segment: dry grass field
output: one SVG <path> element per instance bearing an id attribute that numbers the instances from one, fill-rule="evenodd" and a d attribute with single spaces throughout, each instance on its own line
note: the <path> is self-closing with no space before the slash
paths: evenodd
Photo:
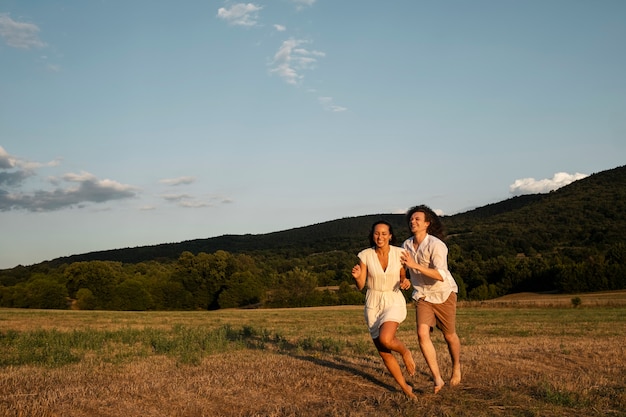
<path id="1" fill-rule="evenodd" d="M 210 312 L 141 312 L 0 310 L 0 416 L 113 416 L 388 416 L 626 416 L 626 292 L 580 296 L 583 303 L 574 309 L 570 296 L 553 297 L 548 303 L 537 303 L 541 295 L 525 294 L 485 303 L 459 304 L 458 330 L 462 343 L 463 382 L 458 387 L 446 387 L 435 396 L 415 335 L 413 308 L 409 306 L 409 317 L 400 327 L 399 337 L 413 350 L 418 369 L 416 375 L 408 378 L 419 398 L 415 401 L 408 400 L 395 385 L 373 347 L 362 317 L 362 306 L 266 310 L 226 310 Z M 449 374 L 449 362 L 441 334 L 433 333 L 444 374 Z"/>

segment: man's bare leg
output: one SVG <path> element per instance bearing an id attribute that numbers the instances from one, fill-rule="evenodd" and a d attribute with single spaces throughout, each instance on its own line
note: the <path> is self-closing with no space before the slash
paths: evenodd
<path id="1" fill-rule="evenodd" d="M 443 335 L 447 343 L 451 359 L 452 365 L 452 373 L 450 381 L 451 386 L 455 386 L 460 384 L 461 380 L 460 350 L 460 339 L 456 333 Z"/>
<path id="2" fill-rule="evenodd" d="M 431 372 L 434 384 L 434 394 L 438 393 L 443 387 L 445 383 L 441 376 L 436 356 L 436 352 L 430 336 L 430 326 L 425 324 L 419 325 L 417 330 L 420 349 Z"/>

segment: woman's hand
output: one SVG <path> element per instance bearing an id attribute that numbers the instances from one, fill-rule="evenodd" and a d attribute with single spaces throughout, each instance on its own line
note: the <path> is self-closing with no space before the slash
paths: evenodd
<path id="1" fill-rule="evenodd" d="M 361 262 L 353 267 L 352 271 L 352 275 L 356 282 L 356 285 L 359 291 L 363 289 L 365 287 L 366 281 L 367 270 L 367 266 L 365 265 Z"/>
<path id="2" fill-rule="evenodd" d="M 400 283 L 400 287 L 402 290 L 406 290 L 410 289 L 412 285 L 409 279 L 403 278 Z"/>
<path id="3" fill-rule="evenodd" d="M 361 274 L 361 268 L 359 263 L 352 268 L 352 274 L 353 278 L 357 279 L 360 278 Z"/>

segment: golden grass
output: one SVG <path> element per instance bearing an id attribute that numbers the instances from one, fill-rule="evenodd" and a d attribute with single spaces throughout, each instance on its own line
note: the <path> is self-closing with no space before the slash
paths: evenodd
<path id="1" fill-rule="evenodd" d="M 545 307 L 567 307 L 572 306 L 572 298 L 579 298 L 581 302 L 581 306 L 626 306 L 626 290 L 621 290 L 617 291 L 607 291 L 590 293 L 574 294 L 518 293 L 504 296 L 495 299 L 477 302 L 465 302 L 469 306 L 492 306 L 511 307 L 518 306 L 530 307 L 534 306 Z"/>
<path id="2" fill-rule="evenodd" d="M 209 333 L 223 327 L 263 329 L 273 336 L 261 344 L 247 347 L 231 343 L 219 353 L 203 355 L 197 364 L 184 363 L 178 356 L 151 352 L 139 339 L 135 342 L 105 341 L 95 349 L 75 348 L 79 362 L 55 366 L 33 364 L 4 366 L 0 370 L 0 415 L 5 416 L 310 416 L 540 416 L 626 416 L 625 348 L 626 308 L 612 306 L 592 307 L 584 301 L 580 308 L 460 307 L 458 313 L 458 330 L 462 343 L 463 383 L 457 387 L 446 387 L 437 395 L 432 394 L 432 384 L 417 345 L 412 310 L 400 328 L 399 337 L 413 350 L 418 369 L 415 376 L 408 378 L 418 396 L 418 401 L 408 401 L 396 386 L 374 350 L 362 317 L 362 306 L 297 309 L 254 310 L 225 310 L 210 312 L 99 312 L 25 310 L 0 309 L 0 342 L 11 332 L 25 334 L 37 331 L 102 335 L 130 329 L 174 334 L 177 326 Z M 436 331 L 434 337 L 444 375 L 449 375 L 450 366 L 442 336 Z M 4 355 L 10 354 L 11 347 L 0 343 Z"/>

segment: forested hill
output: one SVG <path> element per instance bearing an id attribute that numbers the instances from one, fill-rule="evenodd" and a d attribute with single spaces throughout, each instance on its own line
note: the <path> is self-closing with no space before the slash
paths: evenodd
<path id="1" fill-rule="evenodd" d="M 471 299 L 484 299 L 519 291 L 557 291 L 566 292 L 626 289 L 626 165 L 600 172 L 549 193 L 520 196 L 443 218 L 448 233 L 449 259 L 450 268 L 460 287 L 460 296 Z M 0 289 L 27 283 L 38 277 L 56 277 L 56 282 L 84 281 L 91 267 L 102 269 L 95 276 L 113 274 L 117 286 L 128 278 L 146 277 L 156 274 L 161 283 L 181 282 L 186 292 L 196 297 L 200 290 L 190 286 L 189 276 L 203 276 L 207 282 L 218 282 L 210 305 L 219 306 L 218 294 L 232 289 L 228 305 L 237 306 L 245 302 L 233 296 L 238 290 L 230 287 L 229 277 L 250 274 L 240 292 L 253 285 L 261 285 L 255 297 L 262 299 L 262 294 L 276 294 L 276 288 L 284 288 L 283 280 L 294 280 L 293 276 L 286 277 L 282 274 L 291 273 L 322 286 L 351 283 L 350 266 L 356 261 L 355 254 L 368 245 L 367 234 L 373 221 L 383 219 L 392 223 L 400 242 L 409 235 L 403 214 L 373 214 L 364 216 L 345 218 L 293 229 L 258 235 L 230 235 L 149 246 L 93 252 L 55 259 L 26 267 L 22 266 L 0 271 Z M 232 265 L 231 272 L 223 270 L 218 281 L 209 278 L 220 263 Z M 18 295 L 27 292 L 26 288 L 4 297 L 17 306 Z M 190 304 L 206 308 L 207 302 L 198 298 Z M 141 281 L 141 285 L 155 290 L 155 284 Z M 69 298 L 74 298 L 75 292 L 68 283 Z M 252 276 L 263 276 L 261 284 Z M 303 296 L 298 303 L 304 305 L 307 296 Z M 204 271 L 196 270 L 204 262 Z M 162 308 L 178 308 L 164 304 Z M 294 305 L 284 300 L 283 305 Z M 419 204 L 429 201 L 414 201 Z"/>
<path id="2" fill-rule="evenodd" d="M 100 251 L 58 258 L 48 262 L 49 266 L 57 266 L 61 264 L 81 261 L 104 260 L 128 263 L 136 263 L 154 260 L 161 262 L 175 261 L 181 253 L 187 251 L 195 254 L 202 253 L 212 253 L 219 250 L 235 253 L 272 253 L 285 256 L 304 256 L 315 253 L 339 250 L 354 250 L 367 246 L 367 234 L 372 222 L 377 219 L 384 219 L 403 228 L 404 219 L 402 215 L 380 214 L 340 219 L 303 227 L 265 234 L 225 235 L 211 238 L 190 240 L 176 243 L 168 243 L 150 246 Z"/>
<path id="3" fill-rule="evenodd" d="M 444 218 L 449 237 L 448 244 L 458 244 L 463 252 L 478 251 L 483 258 L 505 255 L 528 254 L 562 251 L 569 253 L 585 253 L 606 250 L 608 246 L 626 241 L 626 165 L 597 173 L 550 193 L 519 196 Z M 148 261 L 174 261 L 185 251 L 196 254 L 201 252 L 210 253 L 221 250 L 233 253 L 270 252 L 287 256 L 305 256 L 309 254 L 336 250 L 356 252 L 368 244 L 366 236 L 373 221 L 381 218 L 393 224 L 399 239 L 406 238 L 409 232 L 402 214 L 376 214 L 364 216 L 345 218 L 293 229 L 260 235 L 230 235 L 148 246 L 93 252 L 50 260 L 50 266 L 80 261 L 105 260 L 133 263 Z"/>
<path id="4" fill-rule="evenodd" d="M 626 165 L 597 173 L 550 193 L 519 196 L 462 213 L 443 217 L 449 236 L 449 243 L 456 243 L 465 251 L 478 250 L 483 257 L 532 251 L 550 251 L 568 248 L 574 250 L 602 249 L 609 245 L 626 241 Z M 261 252 L 274 252 L 286 255 L 298 256 L 335 250 L 346 250 L 355 252 L 367 245 L 366 235 L 374 219 L 383 219 L 392 223 L 400 240 L 409 234 L 402 214 L 377 214 L 364 216 L 345 218 L 288 230 L 265 234 L 228 235 L 148 246 L 100 251 L 58 258 L 48 262 L 52 266 L 80 261 L 103 260 L 135 263 L 153 260 L 160 261 L 176 260 L 184 250 L 196 254 L 201 252 L 210 253 L 220 250 L 236 253 Z"/>
<path id="5" fill-rule="evenodd" d="M 458 244 L 464 250 L 476 250 L 484 257 L 513 254 L 518 253 L 528 255 L 556 253 L 591 255 L 605 252 L 609 247 L 626 243 L 626 165 L 598 173 L 547 194 L 540 194 L 521 196 L 446 218 L 451 242 Z"/>

